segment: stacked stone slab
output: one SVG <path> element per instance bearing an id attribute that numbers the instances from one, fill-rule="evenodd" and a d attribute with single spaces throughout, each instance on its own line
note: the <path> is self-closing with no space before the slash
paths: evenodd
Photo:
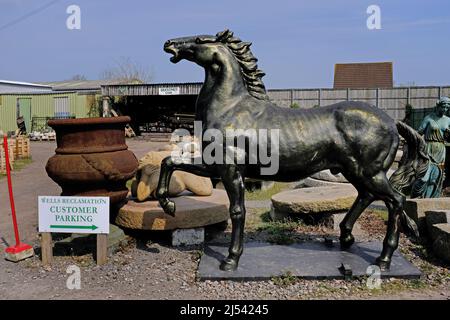
<path id="1" fill-rule="evenodd" d="M 407 214 L 415 221 L 418 226 L 421 233 L 427 233 L 427 229 L 425 215 L 426 211 L 446 210 L 450 208 L 450 198 L 427 198 L 425 199 L 408 199 L 405 204 L 404 209 Z"/>
<path id="2" fill-rule="evenodd" d="M 432 243 L 433 252 L 440 258 L 446 262 L 450 264 L 450 210 L 432 210 L 430 211 L 426 211 L 425 214 L 426 224 L 429 237 Z"/>

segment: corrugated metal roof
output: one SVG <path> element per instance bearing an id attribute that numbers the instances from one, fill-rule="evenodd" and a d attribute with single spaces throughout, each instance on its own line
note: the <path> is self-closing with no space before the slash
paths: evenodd
<path id="1" fill-rule="evenodd" d="M 78 93 L 75 91 L 31 91 L 29 92 L 14 92 L 0 93 L 0 95 L 6 95 L 4 96 L 11 95 L 54 95 L 61 94 Z"/>
<path id="2" fill-rule="evenodd" d="M 102 85 L 108 85 L 119 84 L 121 81 L 113 80 L 70 80 L 68 81 L 46 82 L 42 82 L 51 87 L 54 91 L 67 90 L 75 90 L 79 91 L 84 90 L 100 90 Z"/>
<path id="3" fill-rule="evenodd" d="M 102 86 L 102 95 L 109 96 L 139 96 L 158 95 L 160 94 L 159 89 L 162 88 L 179 88 L 179 95 L 196 95 L 199 93 L 203 83 L 199 82 L 195 82 L 193 83 L 166 83 L 144 84 L 130 84 L 108 85 Z"/>
<path id="4" fill-rule="evenodd" d="M 23 86 L 30 86 L 34 87 L 47 88 L 51 89 L 51 87 L 47 85 L 32 83 L 22 82 L 14 81 L 4 80 L 0 80 L 0 84 L 16 85 Z"/>

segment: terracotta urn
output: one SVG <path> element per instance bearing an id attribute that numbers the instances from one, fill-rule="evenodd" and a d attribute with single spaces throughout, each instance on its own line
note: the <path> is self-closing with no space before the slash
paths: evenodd
<path id="1" fill-rule="evenodd" d="M 89 118 L 54 120 L 48 121 L 48 125 L 55 130 L 57 143 L 56 154 L 49 159 L 46 166 L 47 173 L 62 189 L 62 196 L 109 196 L 111 205 L 118 203 L 126 198 L 128 191 L 125 183 L 135 175 L 138 166 L 138 162 L 134 154 L 129 150 L 125 142 L 125 125 L 130 121 L 130 117 L 113 117 L 109 118 Z"/>

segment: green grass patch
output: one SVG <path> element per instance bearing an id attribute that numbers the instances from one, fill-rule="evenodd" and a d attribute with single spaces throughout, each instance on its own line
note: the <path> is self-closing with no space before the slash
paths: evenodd
<path id="1" fill-rule="evenodd" d="M 250 208 L 248 209 L 247 209 L 245 225 L 246 230 L 257 230 L 262 226 L 264 222 L 266 222 L 270 221 L 270 215 L 267 208 Z"/>
<path id="2" fill-rule="evenodd" d="M 267 190 L 246 191 L 245 195 L 245 199 L 248 200 L 270 200 L 272 196 L 278 193 L 287 189 L 288 189 L 290 184 L 288 183 L 275 182 L 272 188 L 266 189 Z"/>
<path id="3" fill-rule="evenodd" d="M 257 228 L 257 231 L 262 232 L 267 232 L 269 236 L 268 238 L 268 242 L 281 245 L 290 245 L 294 242 L 293 232 L 303 224 L 300 222 L 289 220 L 284 221 L 279 221 L 263 222 L 261 226 Z"/>
<path id="4" fill-rule="evenodd" d="M 275 285 L 285 287 L 295 284 L 297 280 L 298 279 L 294 276 L 292 274 L 290 271 L 287 271 L 287 272 L 280 276 L 273 277 L 271 280 Z"/>
<path id="5" fill-rule="evenodd" d="M 33 162 L 32 159 L 33 158 L 27 158 L 23 159 L 18 159 L 14 161 L 13 166 L 14 171 L 19 171 L 21 170 Z"/>
<path id="6" fill-rule="evenodd" d="M 382 281 L 380 288 L 375 288 L 371 289 L 366 286 L 363 286 L 362 289 L 366 291 L 376 295 L 387 294 L 393 294 L 408 290 L 419 290 L 429 288 L 429 287 L 425 281 L 420 279 L 415 279 L 404 281 L 399 280 L 401 279 L 397 279 L 390 282 Z"/>

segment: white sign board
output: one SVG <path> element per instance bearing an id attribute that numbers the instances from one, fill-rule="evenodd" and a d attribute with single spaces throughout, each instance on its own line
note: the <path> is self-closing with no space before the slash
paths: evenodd
<path id="1" fill-rule="evenodd" d="M 159 88 L 159 95 L 180 95 L 180 87 L 161 87 L 163 88 Z"/>
<path id="2" fill-rule="evenodd" d="M 72 233 L 109 234 L 109 197 L 91 197 L 59 196 L 38 196 L 38 202 L 39 224 L 39 232 Z"/>

